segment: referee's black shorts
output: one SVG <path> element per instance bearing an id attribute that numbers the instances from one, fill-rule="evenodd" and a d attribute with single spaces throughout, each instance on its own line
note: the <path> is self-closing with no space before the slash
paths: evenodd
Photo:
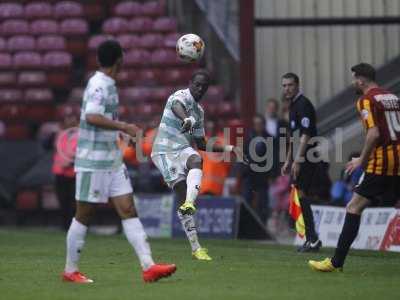
<path id="1" fill-rule="evenodd" d="M 396 198 L 396 199 L 400 199 L 400 176 L 395 176 L 377 175 L 370 173 L 363 173 L 359 181 L 354 190 L 354 192 L 367 199 L 373 202 L 379 201 L 379 197 L 385 195 L 389 195 Z"/>
<path id="2" fill-rule="evenodd" d="M 318 176 L 318 168 L 320 168 L 320 164 L 318 163 L 314 163 L 306 161 L 306 162 L 301 163 L 300 167 L 300 171 L 298 176 L 294 183 L 298 189 L 302 191 L 306 194 L 308 194 L 314 183 L 316 179 L 316 176 Z"/>

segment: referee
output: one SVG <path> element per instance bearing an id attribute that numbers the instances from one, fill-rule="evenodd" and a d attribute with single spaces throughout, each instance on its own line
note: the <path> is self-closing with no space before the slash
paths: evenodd
<path id="1" fill-rule="evenodd" d="M 289 130 L 287 134 L 288 141 L 290 141 L 289 149 L 287 153 L 286 161 L 281 170 L 282 175 L 291 174 L 292 182 L 298 187 L 300 201 L 305 225 L 305 230 L 306 240 L 302 246 L 297 250 L 300 252 L 314 252 L 319 250 L 322 244 L 315 230 L 314 220 L 309 198 L 308 197 L 313 178 L 316 173 L 317 164 L 308 160 L 307 153 L 316 146 L 308 143 L 311 138 L 317 136 L 316 121 L 316 115 L 314 107 L 310 100 L 303 95 L 299 87 L 299 77 L 293 73 L 285 73 L 282 77 L 283 98 L 289 102 Z M 295 133 L 299 133 L 300 143 L 295 154 L 293 144 L 291 138 Z"/>

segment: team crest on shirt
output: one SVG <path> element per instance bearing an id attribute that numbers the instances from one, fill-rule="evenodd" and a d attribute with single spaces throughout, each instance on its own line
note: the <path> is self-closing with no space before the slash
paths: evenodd
<path id="1" fill-rule="evenodd" d="M 301 121 L 301 123 L 304 128 L 308 128 L 310 125 L 310 119 L 306 117 L 304 117 Z"/>
<path id="2" fill-rule="evenodd" d="M 368 110 L 364 109 L 362 110 L 361 111 L 361 116 L 363 120 L 367 120 L 369 115 L 369 114 Z"/>
<path id="3" fill-rule="evenodd" d="M 170 169 L 170 173 L 173 175 L 175 175 L 177 171 L 176 167 L 171 167 Z"/>
<path id="4" fill-rule="evenodd" d="M 295 127 L 295 122 L 293 119 L 291 122 L 291 128 L 294 129 Z"/>

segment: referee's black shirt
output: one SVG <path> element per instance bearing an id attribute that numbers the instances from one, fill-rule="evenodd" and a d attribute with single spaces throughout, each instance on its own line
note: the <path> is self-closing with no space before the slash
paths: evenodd
<path id="1" fill-rule="evenodd" d="M 313 105 L 310 100 L 303 95 L 299 93 L 292 101 L 289 107 L 289 119 L 290 133 L 292 137 L 299 130 L 299 138 L 304 134 L 308 135 L 309 137 L 313 137 L 317 136 L 316 119 L 316 114 L 315 109 Z M 306 152 L 312 148 L 316 146 L 315 142 L 313 145 L 307 145 Z"/>

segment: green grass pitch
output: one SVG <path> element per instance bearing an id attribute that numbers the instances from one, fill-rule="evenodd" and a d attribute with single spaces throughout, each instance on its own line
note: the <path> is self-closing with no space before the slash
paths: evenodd
<path id="1" fill-rule="evenodd" d="M 44 300 L 75 299 L 79 300 L 170 299 L 176 300 L 251 299 L 348 299 L 377 300 L 400 299 L 400 254 L 363 251 L 352 251 L 343 273 L 322 274 L 311 271 L 305 263 L 311 258 L 323 258 L 332 254 L 332 249 L 324 249 L 320 254 L 297 254 L 291 246 L 267 245 L 249 241 L 202 240 L 202 244 L 207 247 L 215 261 L 209 262 L 192 261 L 187 240 L 151 239 L 154 258 L 161 262 L 175 262 L 179 268 L 174 276 L 152 284 L 143 284 L 137 259 L 123 236 L 99 236 L 89 235 L 81 260 L 81 270 L 96 281 L 91 285 L 77 285 L 61 282 L 60 276 L 64 263 L 65 234 L 59 232 L 32 230 L 4 230 L 0 231 L 0 300 L 36 299 Z"/>

